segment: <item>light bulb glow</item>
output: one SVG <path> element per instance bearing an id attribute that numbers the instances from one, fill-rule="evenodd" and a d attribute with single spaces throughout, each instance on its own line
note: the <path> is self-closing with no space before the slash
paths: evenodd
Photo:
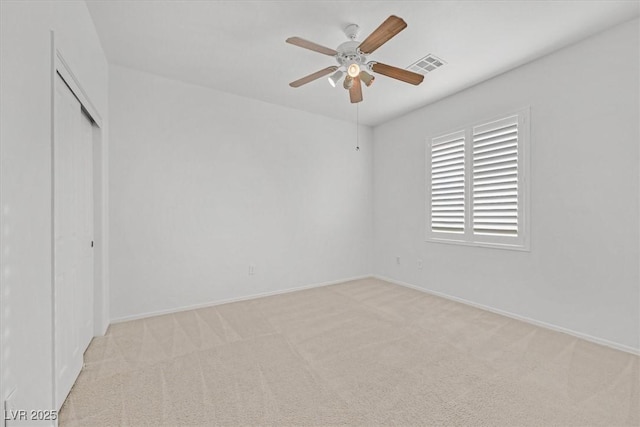
<path id="1" fill-rule="evenodd" d="M 358 76 L 360 72 L 360 68 L 357 63 L 353 63 L 348 67 L 347 72 L 350 77 L 354 78 Z"/>

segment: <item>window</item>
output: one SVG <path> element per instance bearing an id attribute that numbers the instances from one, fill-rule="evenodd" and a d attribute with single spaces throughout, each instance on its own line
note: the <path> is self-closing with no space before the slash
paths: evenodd
<path id="1" fill-rule="evenodd" d="M 465 230 L 465 146 L 465 132 L 461 131 L 433 139 L 431 149 L 431 230 L 437 232 L 462 234 Z"/>
<path id="2" fill-rule="evenodd" d="M 528 250 L 528 184 L 527 151 L 529 113 L 527 109 L 501 118 L 468 126 L 454 132 L 431 138 L 427 143 L 427 241 Z"/>

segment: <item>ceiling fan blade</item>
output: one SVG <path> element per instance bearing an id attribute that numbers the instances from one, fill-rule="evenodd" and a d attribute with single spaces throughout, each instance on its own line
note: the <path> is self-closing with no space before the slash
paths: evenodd
<path id="1" fill-rule="evenodd" d="M 297 37 L 291 37 L 287 39 L 286 38 L 286 42 L 300 47 L 321 53 L 326 55 L 333 56 L 337 55 L 337 51 L 304 39 Z"/>
<path id="2" fill-rule="evenodd" d="M 373 63 L 372 70 L 377 73 L 408 83 L 415 85 L 419 85 L 424 80 L 424 75 L 423 75 L 406 70 L 381 63 Z"/>
<path id="3" fill-rule="evenodd" d="M 359 45 L 359 49 L 365 54 L 369 54 L 373 52 L 408 26 L 403 19 L 391 14 L 373 33 L 372 33 Z"/>
<path id="4" fill-rule="evenodd" d="M 319 78 L 329 74 L 337 70 L 338 66 L 331 66 L 313 73 L 295 81 L 290 83 L 289 86 L 296 88 L 315 80 Z"/>
<path id="5" fill-rule="evenodd" d="M 357 77 L 353 79 L 353 84 L 351 88 L 349 90 L 350 99 L 351 103 L 358 103 L 362 101 L 363 101 L 362 90 L 360 78 Z"/>

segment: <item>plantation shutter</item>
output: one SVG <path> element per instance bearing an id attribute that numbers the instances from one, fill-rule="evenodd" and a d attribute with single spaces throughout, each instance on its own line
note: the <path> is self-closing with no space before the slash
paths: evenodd
<path id="1" fill-rule="evenodd" d="M 474 127 L 472 133 L 473 159 L 472 174 L 473 172 L 472 186 L 473 234 L 493 235 L 518 237 L 519 233 L 519 165 L 518 161 L 519 157 L 518 116 L 513 116 L 501 120 Z"/>
<path id="2" fill-rule="evenodd" d="M 431 147 L 431 231 L 438 232 L 464 233 L 465 227 L 465 132 L 461 131 L 433 139 Z"/>

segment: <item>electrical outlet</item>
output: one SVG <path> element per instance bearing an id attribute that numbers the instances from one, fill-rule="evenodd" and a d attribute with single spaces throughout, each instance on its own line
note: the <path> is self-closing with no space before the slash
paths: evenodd
<path id="1" fill-rule="evenodd" d="M 401 264 L 401 260 L 400 256 L 397 256 L 396 259 L 396 264 L 399 265 Z"/>
<path id="2" fill-rule="evenodd" d="M 417 259 L 417 267 L 418 269 L 422 269 L 423 267 L 423 263 L 422 259 Z"/>
<path id="3" fill-rule="evenodd" d="M 255 275 L 255 269 L 256 271 L 255 265 L 251 264 L 249 266 L 249 275 Z"/>

